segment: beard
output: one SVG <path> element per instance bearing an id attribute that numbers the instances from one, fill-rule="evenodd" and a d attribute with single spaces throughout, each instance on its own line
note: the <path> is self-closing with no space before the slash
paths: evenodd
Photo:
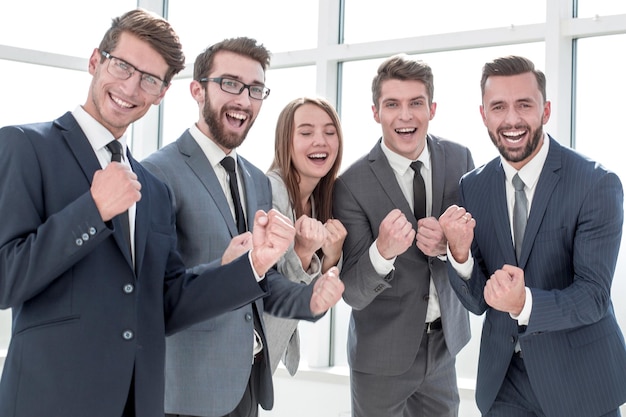
<path id="1" fill-rule="evenodd" d="M 207 93 L 203 109 L 203 114 L 204 120 L 208 127 L 211 134 L 211 139 L 222 148 L 231 150 L 237 148 L 242 144 L 254 122 L 254 120 L 251 113 L 246 111 L 251 122 L 245 130 L 240 134 L 228 132 L 221 116 L 230 109 L 224 108 L 221 111 L 213 109 Z M 243 111 L 238 109 L 237 111 Z"/>
<path id="2" fill-rule="evenodd" d="M 499 152 L 506 161 L 514 163 L 520 162 L 531 156 L 538 148 L 543 136 L 543 117 L 542 119 L 542 123 L 537 130 L 533 130 L 528 126 L 515 126 L 515 129 L 523 129 L 528 130 L 531 134 L 530 139 L 522 149 L 514 150 L 507 148 L 501 140 L 498 134 L 488 130 L 488 133 L 492 141 L 497 148 Z"/>

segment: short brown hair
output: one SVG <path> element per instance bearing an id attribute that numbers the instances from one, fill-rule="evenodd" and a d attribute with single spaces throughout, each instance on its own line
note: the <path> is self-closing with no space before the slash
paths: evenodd
<path id="1" fill-rule="evenodd" d="M 481 84 L 480 82 L 482 97 L 484 97 L 485 91 L 485 87 L 487 80 L 490 76 L 510 76 L 522 74 L 530 72 L 534 75 L 537 81 L 539 89 L 542 95 L 544 102 L 546 101 L 546 77 L 542 71 L 535 69 L 533 62 L 526 58 L 519 56 L 508 56 L 497 58 L 487 63 L 483 66 Z"/>
<path id="2" fill-rule="evenodd" d="M 114 50 L 119 41 L 121 34 L 127 32 L 146 42 L 163 57 L 169 67 L 165 77 L 164 82 L 168 85 L 174 76 L 184 68 L 185 59 L 179 38 L 169 23 L 163 18 L 156 14 L 140 8 L 128 12 L 118 17 L 112 19 L 112 24 L 103 37 L 99 46 L 99 50 L 110 52 Z M 102 61 L 107 58 L 102 57 Z"/>
<path id="3" fill-rule="evenodd" d="M 382 83 L 387 80 L 395 79 L 400 80 L 414 80 L 422 82 L 425 86 L 427 91 L 429 105 L 433 103 L 434 89 L 434 79 L 431 67 L 424 62 L 418 59 L 412 58 L 405 54 L 399 54 L 390 57 L 383 61 L 378 68 L 377 74 L 374 78 L 372 84 L 372 96 L 374 106 L 378 109 L 379 101 L 381 93 Z"/>
<path id="4" fill-rule="evenodd" d="M 260 44 L 254 39 L 246 37 L 238 37 L 236 38 L 229 38 L 208 47 L 202 52 L 197 57 L 194 64 L 194 80 L 198 81 L 209 74 L 212 69 L 215 54 L 220 51 L 229 51 L 252 59 L 260 63 L 265 72 L 269 66 L 271 54 L 267 48 L 262 44 Z"/>
<path id="5" fill-rule="evenodd" d="M 329 171 L 319 182 L 312 193 L 316 206 L 316 218 L 323 223 L 332 217 L 332 196 L 334 184 L 341 164 L 343 148 L 343 136 L 339 117 L 333 106 L 326 100 L 322 98 L 302 97 L 288 103 L 281 112 L 278 118 L 275 134 L 275 156 L 270 169 L 278 171 L 286 186 L 290 202 L 295 209 L 296 219 L 304 214 L 300 196 L 299 187 L 300 177 L 292 161 L 293 147 L 293 135 L 295 128 L 295 112 L 305 104 L 311 104 L 320 108 L 328 114 L 337 131 L 338 139 L 338 150 L 336 160 Z"/>

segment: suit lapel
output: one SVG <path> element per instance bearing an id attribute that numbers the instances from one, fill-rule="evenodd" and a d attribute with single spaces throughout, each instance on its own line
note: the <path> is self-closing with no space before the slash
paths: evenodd
<path id="1" fill-rule="evenodd" d="M 59 127 L 66 142 L 71 151 L 74 156 L 77 163 L 81 168 L 87 180 L 91 185 L 95 171 L 102 169 L 97 157 L 94 152 L 92 146 L 73 116 L 68 112 L 54 122 Z"/>
<path id="2" fill-rule="evenodd" d="M 542 221 L 544 217 L 551 197 L 561 177 L 556 173 L 561 167 L 561 148 L 559 144 L 548 136 L 548 140 L 550 140 L 549 151 L 537 184 L 533 198 L 525 232 L 522 247 L 521 257 L 519 266 L 523 267 L 527 261 Z"/>
<path id="3" fill-rule="evenodd" d="M 432 178 L 432 200 L 431 215 L 438 218 L 440 213 L 446 208 L 442 208 L 444 193 L 444 183 L 446 176 L 445 156 L 442 148 L 437 141 L 432 139 L 429 134 L 427 137 L 427 145 L 429 148 L 431 162 Z"/>
<path id="4" fill-rule="evenodd" d="M 494 223 L 494 228 L 500 248 L 502 248 L 506 262 L 512 265 L 516 264 L 516 257 L 512 237 L 508 209 L 506 193 L 506 183 L 505 174 L 499 158 L 495 169 L 497 174 L 489 176 L 492 182 L 488 185 L 488 189 L 493 191 L 493 196 L 487 199 L 483 202 L 487 207 L 487 212 L 493 210 L 492 220 Z M 484 221 L 490 221 L 488 218 Z"/>
<path id="5" fill-rule="evenodd" d="M 136 276 L 139 277 L 141 272 L 141 266 L 144 259 L 149 227 L 149 220 L 152 216 L 150 212 L 152 206 L 150 201 L 151 195 L 145 191 L 149 188 L 146 186 L 142 191 L 141 199 L 136 204 L 135 227 L 135 246 L 134 250 L 135 254 L 135 266 Z M 146 185 L 146 177 L 144 169 L 132 156 L 128 150 L 127 156 L 133 170 L 137 176 L 140 183 Z M 130 264 L 132 265 L 132 260 L 128 259 Z M 118 244 L 124 243 L 118 240 Z"/>
<path id="6" fill-rule="evenodd" d="M 210 195 L 227 225 L 232 236 L 238 235 L 238 230 L 225 194 L 224 193 L 213 168 L 200 147 L 187 130 L 177 141 L 180 150 L 183 155 L 187 156 L 186 162 L 190 168 L 199 179 Z"/>
<path id="7" fill-rule="evenodd" d="M 369 155 L 370 167 L 373 173 L 381 185 L 382 190 L 386 193 L 388 197 L 392 202 L 393 206 L 401 210 L 410 221 L 415 229 L 417 226 L 415 216 L 399 186 L 393 170 L 383 152 L 382 152 L 380 141 L 372 150 Z"/>
<path id="8" fill-rule="evenodd" d="M 247 168 L 246 162 L 238 155 L 237 159 L 242 181 L 243 189 L 242 197 L 245 198 L 247 226 L 248 226 L 247 230 L 252 231 L 254 222 L 254 218 L 257 208 L 256 204 L 257 200 L 256 193 L 256 188 L 251 175 Z"/>

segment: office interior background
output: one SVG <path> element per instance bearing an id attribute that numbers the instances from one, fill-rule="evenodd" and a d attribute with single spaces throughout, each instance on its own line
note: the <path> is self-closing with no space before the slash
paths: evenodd
<path id="1" fill-rule="evenodd" d="M 255 38 L 272 52 L 272 60 L 265 84 L 272 90 L 239 153 L 266 171 L 273 157 L 274 129 L 278 113 L 289 100 L 304 95 L 321 95 L 334 102 L 341 117 L 345 140 L 342 170 L 369 150 L 380 137 L 381 130 L 372 117 L 371 81 L 381 60 L 395 53 L 416 55 L 431 65 L 435 76 L 434 101 L 438 102 L 437 113 L 430 126 L 430 132 L 462 143 L 471 148 L 477 167 L 498 155 L 479 116 L 481 65 L 498 56 L 513 54 L 529 57 L 546 73 L 548 98 L 552 103 L 552 115 L 546 129 L 555 139 L 603 163 L 626 183 L 626 169 L 623 152 L 626 135 L 623 130 L 626 54 L 626 2 L 619 0 L 390 0 L 382 1 L 366 0 L 240 0 L 236 2 L 181 0 L 112 0 L 96 2 L 77 0 L 4 0 L 0 6 L 0 126 L 50 120 L 84 103 L 90 80 L 87 60 L 109 26 L 112 18 L 138 6 L 166 16 L 180 36 L 187 60 L 186 69 L 175 78 L 161 105 L 131 127 L 130 147 L 138 160 L 175 139 L 199 117 L 197 107 L 189 92 L 194 59 L 204 48 L 227 37 L 246 36 Z M 280 368 L 275 375 L 275 406 L 272 412 L 262 412 L 262 416 L 348 416 L 350 409 L 346 340 L 349 307 L 341 301 L 321 322 L 300 324 L 303 352 L 299 373 L 293 378 Z M 482 317 L 472 316 L 472 340 L 457 358 L 462 417 L 479 416 L 473 399 Z M 611 293 L 621 329 L 626 330 L 626 247 L 623 243 Z M 0 311 L 0 369 L 11 337 L 11 311 Z"/>

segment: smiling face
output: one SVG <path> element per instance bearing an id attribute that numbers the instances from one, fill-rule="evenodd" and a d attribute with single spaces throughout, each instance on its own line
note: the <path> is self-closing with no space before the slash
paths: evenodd
<path id="1" fill-rule="evenodd" d="M 515 168 L 519 170 L 538 153 L 543 142 L 543 126 L 548 122 L 551 111 L 550 101 L 544 101 L 535 77 L 531 72 L 510 76 L 491 76 L 487 79 L 484 90 L 483 103 L 480 109 L 483 120 L 492 141 L 498 149 L 501 155 Z"/>
<path id="2" fill-rule="evenodd" d="M 201 112 L 198 128 L 210 138 L 226 153 L 238 147 L 244 141 L 260 110 L 263 100 L 250 98 L 248 89 L 244 89 L 238 96 L 222 90 L 219 83 L 211 81 L 204 83 L 193 81 L 191 88 L 192 94 L 200 106 Z M 215 54 L 212 73 L 205 75 L 209 78 L 225 77 L 251 85 L 264 85 L 265 77 L 262 65 L 254 59 L 228 51 L 220 51 Z"/>
<path id="3" fill-rule="evenodd" d="M 329 115 L 319 106 L 312 104 L 304 104 L 295 111 L 294 118 L 294 130 L 292 136 L 292 162 L 299 174 L 301 186 L 305 182 L 310 181 L 313 187 L 330 171 L 338 155 L 339 141 L 337 129 Z"/>
<path id="4" fill-rule="evenodd" d="M 151 106 L 159 104 L 168 88 L 163 88 L 158 96 L 148 94 L 140 86 L 141 73 L 135 72 L 128 80 L 121 80 L 116 78 L 108 72 L 107 67 L 109 63 L 108 59 L 101 61 L 101 51 L 95 49 L 89 61 L 89 73 L 93 76 L 87 99 L 84 108 L 87 112 L 112 133 L 115 138 L 122 136 L 130 124 L 144 116 Z M 113 51 L 106 51 L 140 70 L 164 79 L 169 67 L 163 57 L 148 44 L 131 34 L 125 32 L 121 34 L 118 44 Z"/>
<path id="5" fill-rule="evenodd" d="M 391 79 L 383 82 L 381 86 L 381 92 L 378 105 L 372 107 L 375 120 L 381 124 L 384 144 L 392 151 L 414 161 L 420 155 L 425 146 L 429 123 L 435 115 L 436 103 L 430 105 L 427 90 L 423 82 L 415 80 L 405 80 Z"/>

